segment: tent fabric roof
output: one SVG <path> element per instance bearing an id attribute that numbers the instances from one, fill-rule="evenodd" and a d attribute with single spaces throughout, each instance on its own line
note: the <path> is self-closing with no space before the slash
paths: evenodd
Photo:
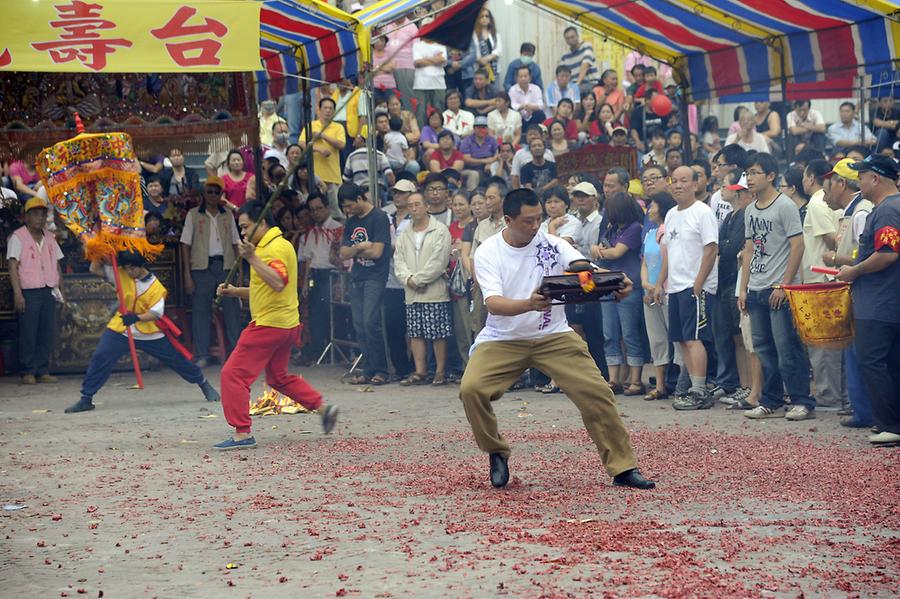
<path id="1" fill-rule="evenodd" d="M 688 77 L 693 98 L 700 99 L 727 96 L 740 96 L 744 99 L 767 99 L 773 88 L 780 88 L 782 73 L 780 51 L 784 50 L 784 76 L 795 90 L 813 90 L 817 87 L 852 87 L 858 74 L 874 76 L 892 70 L 891 62 L 900 48 L 900 22 L 885 17 L 900 10 L 900 4 L 884 0 L 699 0 L 533 0 L 537 3 L 653 57 L 675 65 L 677 70 Z"/>
<path id="2" fill-rule="evenodd" d="M 258 100 L 263 100 L 299 91 L 299 81 L 294 75 L 298 75 L 307 64 L 309 78 L 332 82 L 359 73 L 359 41 L 357 35 L 360 25 L 356 18 L 317 0 L 263 0 L 260 15 L 260 57 L 264 70 L 256 72 Z"/>

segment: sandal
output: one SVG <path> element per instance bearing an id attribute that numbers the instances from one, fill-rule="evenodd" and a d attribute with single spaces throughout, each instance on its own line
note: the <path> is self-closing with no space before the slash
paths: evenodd
<path id="1" fill-rule="evenodd" d="M 625 389 L 623 394 L 626 396 L 634 396 L 641 395 L 646 393 L 646 388 L 643 383 L 641 383 L 636 385 L 632 384 L 627 385 Z"/>
<path id="2" fill-rule="evenodd" d="M 561 392 L 560 387 L 553 383 L 549 383 L 540 389 L 543 394 L 553 394 Z"/>
<path id="3" fill-rule="evenodd" d="M 645 395 L 643 399 L 646 401 L 662 400 L 668 398 L 668 394 L 664 392 L 658 391 L 660 390 L 654 388 L 650 392 Z"/>
<path id="4" fill-rule="evenodd" d="M 388 383 L 387 379 L 384 375 L 379 373 L 373 376 L 370 380 L 370 384 L 378 386 Z"/>
<path id="5" fill-rule="evenodd" d="M 364 375 L 355 375 L 348 380 L 349 384 L 356 385 L 362 385 L 370 383 L 369 378 Z"/>
<path id="6" fill-rule="evenodd" d="M 427 375 L 413 373 L 406 378 L 400 381 L 400 386 L 411 386 L 428 384 Z"/>
<path id="7" fill-rule="evenodd" d="M 623 388 L 621 384 L 617 383 L 609 383 L 609 385 L 614 395 L 619 395 L 623 393 Z"/>
<path id="8" fill-rule="evenodd" d="M 447 384 L 448 382 L 447 378 L 443 375 L 438 375 L 436 374 L 433 379 L 431 384 L 434 386 L 442 386 Z"/>

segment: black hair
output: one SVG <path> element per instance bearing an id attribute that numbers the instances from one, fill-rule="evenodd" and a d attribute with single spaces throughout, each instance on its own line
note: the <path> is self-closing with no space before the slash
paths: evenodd
<path id="1" fill-rule="evenodd" d="M 499 144 L 499 149 L 502 150 L 504 145 L 506 145 L 510 146 L 510 150 L 514 152 L 515 148 L 512 142 L 506 141 L 504 141 Z"/>
<path id="2" fill-rule="evenodd" d="M 827 160 L 817 159 L 811 161 L 807 164 L 806 171 L 813 175 L 816 182 L 820 185 L 824 185 L 824 176 L 832 171 L 832 166 Z"/>
<path id="3" fill-rule="evenodd" d="M 600 81 L 601 84 L 604 84 L 607 77 L 611 74 L 617 74 L 617 73 L 615 69 L 607 69 L 601 74 Z"/>
<path id="4" fill-rule="evenodd" d="M 630 72 L 634 75 L 636 70 L 637 70 L 643 73 L 645 71 L 645 67 L 646 66 L 641 63 L 637 63 L 631 68 Z"/>
<path id="5" fill-rule="evenodd" d="M 444 138 L 447 137 L 453 138 L 454 134 L 450 131 L 446 129 L 443 129 L 437 136 L 437 140 L 439 141 Z"/>
<path id="6" fill-rule="evenodd" d="M 235 154 L 241 158 L 242 164 L 242 168 L 246 170 L 246 161 L 243 155 L 240 151 L 236 149 L 232 149 L 227 155 L 224 164 L 227 169 L 230 161 L 230 157 Z"/>
<path id="7" fill-rule="evenodd" d="M 486 69 L 482 68 L 479 68 L 474 72 L 473 79 L 475 75 L 481 75 L 488 79 L 489 75 Z"/>
<path id="8" fill-rule="evenodd" d="M 511 101 L 509 96 L 507 92 L 503 90 L 501 90 L 496 94 L 495 99 L 504 99 L 507 104 L 511 104 Z"/>
<path id="9" fill-rule="evenodd" d="M 742 105 L 739 105 L 734 109 L 733 114 L 733 121 L 739 121 L 740 117 L 743 112 L 750 112 L 748 108 Z"/>
<path id="10" fill-rule="evenodd" d="M 746 167 L 757 166 L 767 175 L 770 174 L 778 174 L 778 164 L 776 159 L 771 154 L 764 152 L 758 152 L 751 157 Z M 829 172 L 831 169 L 829 166 Z"/>
<path id="11" fill-rule="evenodd" d="M 643 170 L 643 174 L 650 170 L 657 170 L 661 176 L 666 177 L 668 174 L 666 167 L 663 165 L 652 163 L 646 166 L 645 166 Z"/>
<path id="12" fill-rule="evenodd" d="M 389 127 L 391 131 L 397 132 L 401 131 L 403 126 L 403 122 L 401 118 L 396 116 L 391 116 L 389 119 Z"/>
<path id="13" fill-rule="evenodd" d="M 795 162 L 801 162 L 805 164 L 818 159 L 824 159 L 825 155 L 820 151 L 812 147 L 806 146 L 796 155 Z"/>
<path id="14" fill-rule="evenodd" d="M 497 187 L 501 197 L 503 197 L 507 194 L 508 188 L 508 183 L 502 177 L 492 176 L 486 181 L 485 186 L 485 193 L 491 186 Z"/>
<path id="15" fill-rule="evenodd" d="M 668 148 L 666 151 L 665 155 L 667 159 L 669 155 L 673 153 L 677 153 L 683 157 L 683 155 L 680 149 L 678 148 Z"/>
<path id="16" fill-rule="evenodd" d="M 663 191 L 654 194 L 649 198 L 650 202 L 655 202 L 658 207 L 660 218 L 664 222 L 666 214 L 677 204 L 669 192 Z"/>
<path id="17" fill-rule="evenodd" d="M 645 74 L 650 73 L 656 74 L 657 72 L 656 68 L 652 66 L 645 66 L 644 71 Z"/>
<path id="18" fill-rule="evenodd" d="M 456 89 L 452 89 L 445 94 L 445 106 L 447 102 L 451 97 L 455 96 L 459 97 L 460 101 L 462 101 L 462 97 L 461 93 L 457 90 Z"/>
<path id="19" fill-rule="evenodd" d="M 796 110 L 796 108 L 800 108 L 804 106 L 810 106 L 811 108 L 811 101 L 808 99 L 798 99 L 793 102 L 793 106 Z"/>
<path id="20" fill-rule="evenodd" d="M 117 261 L 120 266 L 144 267 L 147 263 L 147 260 L 144 256 L 137 252 L 132 250 L 120 251 L 117 254 Z"/>
<path id="21" fill-rule="evenodd" d="M 440 173 L 429 173 L 426 177 L 422 185 L 423 188 L 435 182 L 442 183 L 443 185 L 448 187 L 449 185 L 447 178 L 444 174 Z"/>
<path id="22" fill-rule="evenodd" d="M 716 116 L 706 116 L 702 122 L 701 129 L 700 128 L 701 133 L 712 132 L 717 132 L 718 128 L 718 120 Z"/>
<path id="23" fill-rule="evenodd" d="M 564 36 L 570 31 L 578 32 L 576 27 L 572 26 L 568 26 L 568 27 L 564 29 Z"/>
<path id="24" fill-rule="evenodd" d="M 456 181 L 460 181 L 462 176 L 460 172 L 455 169 L 451 168 L 447 168 L 439 172 L 447 179 L 448 183 L 451 179 Z"/>
<path id="25" fill-rule="evenodd" d="M 530 42 L 525 42 L 520 45 L 520 54 L 524 54 L 529 52 L 533 55 L 536 51 L 536 48 L 534 44 Z"/>
<path id="26" fill-rule="evenodd" d="M 542 206 L 537 195 L 533 190 L 525 188 L 520 188 L 507 193 L 503 201 L 503 214 L 512 218 L 518 217 L 521 213 L 522 205 L 533 206 Z"/>
<path id="27" fill-rule="evenodd" d="M 244 214 L 252 221 L 256 222 L 265 209 L 266 203 L 260 200 L 255 200 L 242 205 L 238 212 L 239 215 Z M 271 227 L 277 225 L 271 212 L 266 212 L 264 220 L 265 224 Z"/>
<path id="28" fill-rule="evenodd" d="M 333 98 L 329 97 L 324 97 L 320 99 L 318 103 L 318 107 L 321 108 L 324 102 L 331 102 L 334 107 L 336 108 L 336 103 Z"/>
<path id="29" fill-rule="evenodd" d="M 707 161 L 698 159 L 691 162 L 689 166 L 700 166 L 703 170 L 707 179 L 709 179 L 712 173 L 710 163 Z"/>
<path id="30" fill-rule="evenodd" d="M 148 177 L 147 177 L 144 184 L 148 185 L 155 182 L 155 183 L 159 183 L 161 186 L 161 181 L 159 176 L 157 175 L 152 175 Z"/>
<path id="31" fill-rule="evenodd" d="M 568 66 L 564 65 L 558 65 L 555 70 L 555 74 L 558 75 L 563 72 L 567 72 L 571 74 L 571 70 Z"/>
<path id="32" fill-rule="evenodd" d="M 803 185 L 803 169 L 796 167 L 791 167 L 784 172 L 783 179 L 785 184 L 794 187 L 801 196 L 808 201 L 810 197 L 805 191 Z"/>
<path id="33" fill-rule="evenodd" d="M 659 137 L 665 139 L 666 135 L 661 127 L 655 126 L 650 129 L 647 133 L 647 138 L 651 140 L 654 138 Z"/>
<path id="34" fill-rule="evenodd" d="M 866 157 L 870 154 L 870 150 L 866 147 L 861 145 L 855 145 L 847 148 L 846 147 L 845 154 L 849 154 L 850 152 L 855 151 L 859 153 L 864 157 Z"/>
<path id="35" fill-rule="evenodd" d="M 611 167 L 606 171 L 606 175 L 614 175 L 619 181 L 620 185 L 627 189 L 630 179 L 630 174 L 625 168 L 621 167 Z"/>
<path id="36" fill-rule="evenodd" d="M 292 219 L 294 215 L 294 210 L 289 206 L 285 206 L 280 210 L 276 216 L 275 220 L 279 227 L 280 227 L 283 218 L 285 214 L 290 214 Z"/>
<path id="37" fill-rule="evenodd" d="M 313 189 L 308 195 L 306 199 L 306 203 L 307 207 L 312 200 L 316 199 L 320 200 L 324 207 L 328 207 L 329 203 L 328 197 L 324 194 L 318 189 Z"/>
<path id="38" fill-rule="evenodd" d="M 278 125 L 283 125 L 288 128 L 288 124 L 283 120 L 278 119 L 274 122 L 271 128 L 272 132 L 274 132 L 275 127 L 280 126 Z"/>
<path id="39" fill-rule="evenodd" d="M 546 190 L 542 194 L 541 199 L 544 204 L 550 199 L 555 197 L 563 201 L 569 208 L 571 201 L 570 197 L 565 187 L 561 185 L 555 185 Z"/>
<path id="40" fill-rule="evenodd" d="M 352 182 L 345 182 L 338 188 L 338 196 L 339 204 L 343 205 L 344 201 L 357 201 L 362 197 L 364 197 L 364 189 Z"/>
<path id="41" fill-rule="evenodd" d="M 849 101 L 844 101 L 846 102 L 841 103 L 839 107 L 840 108 L 847 106 L 853 111 L 855 112 L 856 108 L 855 104 L 854 103 Z"/>
<path id="42" fill-rule="evenodd" d="M 748 165 L 748 155 L 746 149 L 735 143 L 724 146 L 720 151 L 718 155 L 724 158 L 727 164 L 733 164 L 738 168 L 742 170 L 746 169 Z"/>
<path id="43" fill-rule="evenodd" d="M 569 98 L 563 98 L 561 99 L 560 99 L 557 105 L 557 107 L 561 106 L 562 104 L 566 103 L 570 105 L 574 112 L 574 102 Z"/>
<path id="44" fill-rule="evenodd" d="M 538 124 L 532 124 L 527 127 L 526 132 L 526 137 L 529 132 L 536 131 L 540 134 L 541 134 L 542 136 L 543 132 L 540 125 Z"/>
<path id="45" fill-rule="evenodd" d="M 530 67 L 525 65 L 520 65 L 516 70 L 516 76 L 518 79 L 518 75 L 524 68 L 529 75 L 529 77 L 531 73 L 530 71 Z"/>
<path id="46" fill-rule="evenodd" d="M 684 136 L 680 128 L 676 127 L 666 131 L 666 137 L 667 141 L 672 135 L 676 134 Z"/>
<path id="47" fill-rule="evenodd" d="M 607 238 L 616 228 L 630 225 L 635 222 L 642 223 L 644 218 L 643 213 L 639 205 L 630 194 L 623 192 L 617 192 L 606 198 L 604 209 L 606 215 L 607 229 Z"/>

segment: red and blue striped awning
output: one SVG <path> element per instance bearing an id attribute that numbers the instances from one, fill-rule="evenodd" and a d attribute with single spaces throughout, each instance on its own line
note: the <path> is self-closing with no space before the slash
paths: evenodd
<path id="1" fill-rule="evenodd" d="M 656 58 L 674 65 L 676 73 L 688 82 L 694 99 L 709 99 L 727 96 L 729 101 L 780 99 L 782 75 L 786 82 L 787 97 L 845 97 L 857 86 L 860 75 L 866 77 L 868 84 L 883 77 L 883 72 L 892 72 L 900 41 L 900 3 L 882 0 L 533 0 L 538 4 Z"/>
<path id="2" fill-rule="evenodd" d="M 297 76 L 305 71 L 308 78 L 321 81 L 336 82 L 358 73 L 360 62 L 358 32 L 361 27 L 357 19 L 318 0 L 263 0 L 260 15 L 260 54 L 263 70 L 256 72 L 258 100 L 277 98 L 284 94 L 299 92 L 300 86 Z"/>

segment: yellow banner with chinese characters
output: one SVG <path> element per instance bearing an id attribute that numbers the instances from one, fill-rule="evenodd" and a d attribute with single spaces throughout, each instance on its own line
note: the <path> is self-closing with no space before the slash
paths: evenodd
<path id="1" fill-rule="evenodd" d="M 0 41 L 0 70 L 51 72 L 200 72 L 251 71 L 260 69 L 259 50 L 259 2 L 243 0 L 41 0 L 9 0 L 3 2 L 2 14 L 7 25 Z"/>

